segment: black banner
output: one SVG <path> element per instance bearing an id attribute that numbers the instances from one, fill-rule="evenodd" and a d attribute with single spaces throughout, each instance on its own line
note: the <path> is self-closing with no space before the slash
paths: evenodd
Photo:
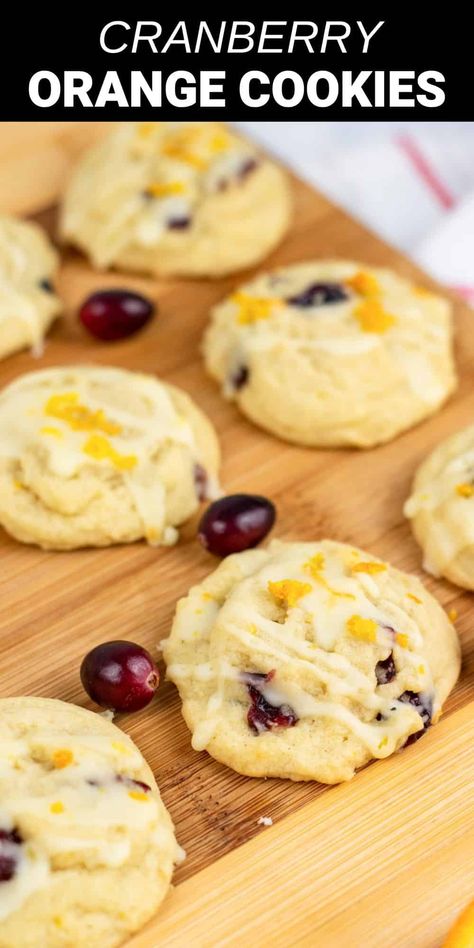
<path id="1" fill-rule="evenodd" d="M 471 33 L 452 3 L 442 15 L 427 4 L 377 3 L 333 3 L 290 4 L 291 17 L 275 12 L 276 4 L 266 4 L 267 13 L 257 18 L 248 6 L 223 4 L 223 16 L 186 15 L 187 4 L 163 13 L 161 3 L 99 4 L 96 12 L 78 5 L 64 4 L 62 9 L 27 7 L 2 14 L 0 77 L 0 120 L 24 120 L 209 119 L 305 120 L 472 120 Z"/>

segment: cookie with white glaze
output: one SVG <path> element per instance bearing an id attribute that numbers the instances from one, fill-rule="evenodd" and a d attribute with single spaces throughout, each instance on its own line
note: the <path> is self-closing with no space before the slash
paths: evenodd
<path id="1" fill-rule="evenodd" d="M 181 856 L 170 818 L 163 804 L 151 770 L 130 738 L 101 716 L 64 702 L 42 698 L 29 697 L 0 699 L 0 948 L 65 948 L 111 948 L 122 944 L 154 914 L 169 889 L 174 864 Z"/>
<path id="2" fill-rule="evenodd" d="M 444 576 L 452 582 L 466 589 L 474 589 L 474 426 L 470 426 L 459 431 L 440 443 L 423 462 L 416 473 L 411 494 L 405 505 L 404 512 L 410 520 L 414 534 L 423 551 L 423 567 L 434 576 Z"/>
<path id="3" fill-rule="evenodd" d="M 128 123 L 120 126 L 80 159 L 65 196 L 61 218 L 62 237 L 82 249 L 98 268 L 113 267 L 163 276 L 220 276 L 260 262 L 278 243 L 288 228 L 291 211 L 289 186 L 282 170 L 236 134 L 215 123 Z"/>
<path id="4" fill-rule="evenodd" d="M 48 329 L 61 310 L 61 302 L 55 294 L 53 283 L 58 264 L 58 257 L 46 235 L 36 224 L 1 215 L 0 220 L 0 359 L 22 349 L 29 348 L 40 354 L 44 337 Z"/>
<path id="5" fill-rule="evenodd" d="M 214 308 L 204 342 L 204 356 L 208 372 L 221 384 L 224 394 L 235 401 L 242 412 L 254 422 L 284 440 L 310 446 L 348 446 L 369 447 L 389 440 L 436 411 L 457 385 L 452 350 L 452 328 L 449 302 L 416 286 L 391 271 L 374 268 L 356 262 L 323 260 L 296 264 L 271 273 L 257 276 Z"/>
<path id="6" fill-rule="evenodd" d="M 203 750 L 240 773 L 257 777 L 278 777 L 334 783 L 347 780 L 372 759 L 386 757 L 422 736 L 426 728 L 436 721 L 460 670 L 460 651 L 456 632 L 442 608 L 416 579 L 355 548 L 335 542 L 287 543 L 273 541 L 268 548 L 232 555 L 179 602 L 170 637 L 163 645 L 168 677 L 177 685 L 182 701 L 182 711 L 196 750 Z"/>
<path id="7" fill-rule="evenodd" d="M 214 493 L 219 462 L 219 450 L 216 435 L 209 421 L 184 392 L 149 375 L 104 366 L 55 367 L 22 376 L 0 393 L 0 524 L 17 539 L 49 549 L 68 549 L 131 542 L 144 538 L 151 544 L 173 544 L 178 538 L 177 528 L 197 510 L 201 499 Z"/>

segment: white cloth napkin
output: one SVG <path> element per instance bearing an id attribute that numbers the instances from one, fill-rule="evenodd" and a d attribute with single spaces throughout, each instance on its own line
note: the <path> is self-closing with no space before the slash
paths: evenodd
<path id="1" fill-rule="evenodd" d="M 460 294 L 474 306 L 474 123 L 256 123 L 242 123 L 243 130 L 260 140 L 332 199 L 411 257 L 433 276 Z"/>

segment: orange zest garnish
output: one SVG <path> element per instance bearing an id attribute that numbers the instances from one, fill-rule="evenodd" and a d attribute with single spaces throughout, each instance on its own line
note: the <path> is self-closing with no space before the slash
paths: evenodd
<path id="1" fill-rule="evenodd" d="M 109 461 L 119 470 L 131 470 L 137 463 L 137 458 L 133 455 L 122 455 L 114 449 L 107 438 L 102 435 L 95 434 L 90 436 L 83 446 L 82 451 L 94 459 L 100 461 L 104 460 Z"/>
<path id="2" fill-rule="evenodd" d="M 59 749 L 54 752 L 52 758 L 54 767 L 57 769 L 62 769 L 68 766 L 73 762 L 74 758 L 72 752 L 68 749 Z"/>
<path id="3" fill-rule="evenodd" d="M 377 295 L 380 291 L 380 286 L 376 278 L 371 274 L 365 271 L 358 271 L 355 275 L 345 281 L 347 285 L 353 289 L 357 293 L 365 297 Z"/>
<path id="4" fill-rule="evenodd" d="M 269 581 L 268 586 L 269 591 L 276 600 L 290 608 L 294 606 L 299 600 L 312 591 L 311 585 L 297 580 L 286 579 L 279 581 Z"/>
<path id="5" fill-rule="evenodd" d="M 474 485 L 469 483 L 461 483 L 456 486 L 456 493 L 460 496 L 466 498 L 470 498 L 474 493 Z"/>
<path id="6" fill-rule="evenodd" d="M 242 291 L 237 291 L 231 297 L 231 301 L 238 307 L 236 321 L 242 325 L 248 325 L 261 320 L 267 319 L 272 315 L 273 311 L 281 305 L 281 300 L 269 297 L 254 297 Z"/>
<path id="7" fill-rule="evenodd" d="M 386 564 L 375 561 L 369 561 L 365 562 L 359 562 L 355 564 L 351 567 L 352 572 L 359 573 L 376 574 L 387 570 Z"/>
<path id="8" fill-rule="evenodd" d="M 377 300 L 373 298 L 368 298 L 359 304 L 354 311 L 354 316 L 358 321 L 361 329 L 366 332 L 382 334 L 395 325 L 396 321 L 394 316 L 385 311 L 381 303 Z"/>
<path id="9" fill-rule="evenodd" d="M 78 394 L 74 392 L 66 392 L 50 396 L 44 407 L 44 414 L 65 422 L 72 430 L 83 431 L 99 430 L 110 435 L 120 434 L 121 426 L 107 419 L 102 409 L 93 411 L 80 403 Z"/>
<path id="10" fill-rule="evenodd" d="M 375 643 L 377 639 L 377 624 L 374 620 L 364 618 L 358 615 L 353 615 L 348 619 L 346 624 L 347 630 L 351 636 L 360 640 L 371 643 Z"/>
<path id="11" fill-rule="evenodd" d="M 447 937 L 443 943 L 442 948 L 474 948 L 474 901 L 473 899 L 459 916 L 453 926 L 450 930 Z"/>

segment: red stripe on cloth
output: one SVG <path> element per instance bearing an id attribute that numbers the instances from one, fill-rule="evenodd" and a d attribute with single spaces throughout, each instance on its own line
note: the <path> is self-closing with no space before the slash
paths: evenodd
<path id="1" fill-rule="evenodd" d="M 420 149 L 417 143 L 408 135 L 398 136 L 396 142 L 403 151 L 422 180 L 438 201 L 445 209 L 450 209 L 454 206 L 456 202 L 454 197 L 449 190 L 438 176 L 437 173 Z"/>
<path id="2" fill-rule="evenodd" d="M 452 290 L 469 301 L 474 300 L 474 286 L 463 286 L 455 285 L 450 287 Z"/>

